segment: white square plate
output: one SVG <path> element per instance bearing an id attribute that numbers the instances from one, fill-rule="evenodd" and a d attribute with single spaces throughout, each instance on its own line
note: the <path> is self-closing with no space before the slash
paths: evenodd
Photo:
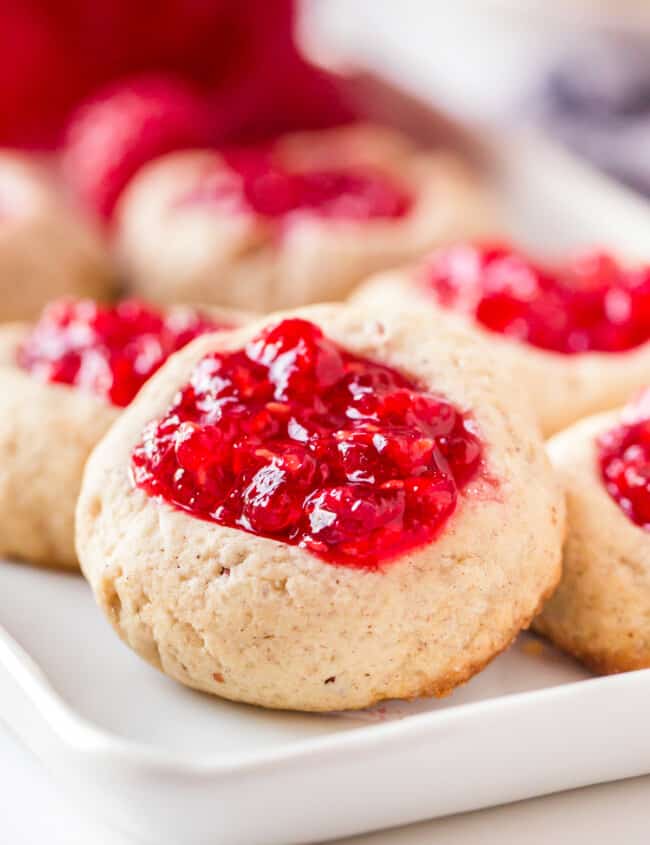
<path id="1" fill-rule="evenodd" d="M 93 813 L 115 827 L 156 845 L 292 845 L 343 836 L 599 782 L 650 772 L 650 734 L 647 730 L 650 670 L 597 680 L 546 645 L 525 634 L 484 672 L 447 699 L 395 703 L 348 715 L 304 715 L 269 711 L 225 702 L 182 688 L 144 664 L 120 643 L 95 607 L 88 587 L 79 577 L 3 562 L 0 570 L 0 696 L 0 716 Z M 650 250 L 650 212 L 644 203 L 534 138 L 509 139 L 507 143 L 460 132 L 460 139 L 481 162 L 503 204 L 507 228 L 515 238 L 550 251 L 604 243 L 631 257 L 648 257 Z M 379 115 L 434 139 L 456 131 L 430 112 L 374 79 L 360 75 L 349 83 Z"/>

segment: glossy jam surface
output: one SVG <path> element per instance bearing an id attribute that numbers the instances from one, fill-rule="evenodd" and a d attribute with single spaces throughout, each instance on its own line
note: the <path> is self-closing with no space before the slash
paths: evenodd
<path id="1" fill-rule="evenodd" d="M 482 447 L 471 421 L 446 401 L 423 391 L 393 369 L 344 351 L 311 322 L 289 318 L 264 330 L 242 350 L 211 354 L 198 363 L 187 386 L 180 390 L 166 415 L 148 426 L 131 459 L 134 484 L 195 516 L 302 547 L 333 563 L 372 569 L 436 537 L 456 507 L 460 491 L 480 470 Z"/>
<path id="2" fill-rule="evenodd" d="M 120 407 L 129 404 L 145 381 L 161 366 L 170 355 L 201 334 L 227 327 L 211 320 L 195 311 L 184 308 L 171 309 L 165 313 L 134 300 L 125 300 L 113 306 L 100 305 L 91 300 L 62 300 L 48 306 L 18 351 L 18 364 L 42 381 L 72 385 L 100 396 Z"/>
<path id="3" fill-rule="evenodd" d="M 182 204 L 202 202 L 232 208 L 267 218 L 282 219 L 298 213 L 309 214 L 323 218 L 352 220 L 397 219 L 407 214 L 413 202 L 407 191 L 386 175 L 374 169 L 362 168 L 349 168 L 297 171 L 290 171 L 280 165 L 270 152 L 239 150 L 224 155 L 229 170 L 207 171 L 201 184 Z"/>
<path id="4" fill-rule="evenodd" d="M 571 261 L 558 268 L 544 267 L 509 247 L 497 245 L 459 245 L 437 252 L 425 270 L 425 284 L 443 306 L 469 314 L 486 329 L 549 351 L 570 355 L 588 352 L 622 352 L 638 346 L 650 339 L 650 268 L 625 269 L 613 257 L 600 253 L 593 253 Z"/>
<path id="5" fill-rule="evenodd" d="M 631 520 L 646 530 L 650 531 L 650 389 L 646 389 L 636 401 L 625 409 L 620 424 L 600 435 L 597 444 L 601 476 L 609 494 Z"/>

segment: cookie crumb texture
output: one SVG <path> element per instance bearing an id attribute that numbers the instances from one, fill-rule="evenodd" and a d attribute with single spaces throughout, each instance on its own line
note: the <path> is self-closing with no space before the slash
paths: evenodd
<path id="1" fill-rule="evenodd" d="M 442 398 L 427 393 L 393 369 L 345 352 L 309 320 L 287 319 L 265 329 L 241 350 L 210 355 L 201 360 L 163 418 L 150 424 L 131 458 L 135 484 L 192 515 L 300 546 L 335 564 L 374 569 L 412 548 L 434 539 L 456 508 L 460 492 L 477 474 L 483 449 L 471 422 Z"/>
<path id="2" fill-rule="evenodd" d="M 564 520 L 563 502 L 535 427 L 509 383 L 501 381 L 489 353 L 466 332 L 443 325 L 432 339 L 428 320 L 417 313 L 399 314 L 340 306 L 316 306 L 227 333 L 202 337 L 169 359 L 117 421 L 88 461 L 77 512 L 77 546 L 81 564 L 99 603 L 121 637 L 144 658 L 180 682 L 230 699 L 279 708 L 322 711 L 365 707 L 383 699 L 446 694 L 482 668 L 527 625 L 558 581 Z M 131 483 L 131 459 L 149 422 L 163 419 L 176 397 L 206 360 L 234 361 L 243 348 L 265 356 L 264 345 L 280 319 L 313 323 L 346 355 L 324 367 L 322 375 L 358 358 L 375 363 L 379 372 L 417 384 L 428 395 L 441 396 L 464 416 L 471 415 L 482 444 L 485 469 L 468 478 L 454 510 L 435 540 L 412 547 L 379 569 L 333 564 L 305 548 L 194 516 L 149 494 Z M 297 367 L 296 393 L 308 408 L 313 387 Z M 187 453 L 194 472 L 200 472 L 203 449 Z M 268 356 L 283 353 L 280 338 Z"/>

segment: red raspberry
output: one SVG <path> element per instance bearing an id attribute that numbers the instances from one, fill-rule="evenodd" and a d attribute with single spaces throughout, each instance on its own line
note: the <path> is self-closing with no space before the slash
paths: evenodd
<path id="1" fill-rule="evenodd" d="M 109 220 L 122 191 L 139 168 L 152 159 L 177 149 L 207 145 L 209 138 L 208 110 L 204 101 L 192 87 L 178 79 L 160 75 L 140 77 L 116 83 L 84 103 L 73 114 L 66 132 L 63 161 L 64 172 L 74 192 L 82 203 L 101 217 Z"/>

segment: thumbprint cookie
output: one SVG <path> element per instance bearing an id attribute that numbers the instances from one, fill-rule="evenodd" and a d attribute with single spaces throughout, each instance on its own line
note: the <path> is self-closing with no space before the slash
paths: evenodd
<path id="1" fill-rule="evenodd" d="M 488 342 L 502 365 L 511 370 L 516 383 L 527 392 L 545 435 L 551 435 L 584 416 L 620 406 L 636 390 L 647 384 L 650 362 L 650 266 L 626 266 L 612 256 L 596 251 L 556 264 L 544 264 L 509 246 L 489 244 L 459 244 L 437 250 L 416 267 L 380 274 L 362 286 L 355 295 L 359 304 L 374 302 L 388 309 L 410 305 L 429 314 L 435 332 L 441 319 L 459 319 Z"/>
<path id="2" fill-rule="evenodd" d="M 8 324 L 0 328 L 0 391 L 3 399 L 0 411 L 0 551 L 2 555 L 63 568 L 78 568 L 74 547 L 73 516 L 84 464 L 90 451 L 151 374 L 173 353 L 198 335 L 236 324 L 234 316 L 203 313 L 179 306 L 162 311 L 131 299 L 109 307 L 90 300 L 61 300 L 47 306 L 35 324 Z"/>
<path id="3" fill-rule="evenodd" d="M 650 472 L 650 391 L 646 390 L 623 409 L 592 416 L 579 422 L 552 438 L 548 443 L 549 454 L 567 494 L 567 539 L 564 551 L 564 568 L 561 583 L 535 624 L 536 629 L 599 673 L 612 673 L 650 667 Z"/>
<path id="4" fill-rule="evenodd" d="M 276 708 L 322 711 L 365 707 L 383 699 L 446 694 L 478 672 L 528 625 L 559 580 L 564 502 L 532 417 L 475 338 L 454 327 L 442 327 L 433 337 L 426 317 L 323 304 L 274 316 L 231 332 L 201 337 L 170 359 L 147 384 L 93 452 L 86 467 L 77 513 L 77 552 L 99 604 L 122 639 L 142 657 L 181 683 L 230 699 Z"/>
<path id="5" fill-rule="evenodd" d="M 186 151 L 164 156 L 144 167 L 128 186 L 117 210 L 117 243 L 127 281 L 134 293 L 152 300 L 209 303 L 259 311 L 298 306 L 312 302 L 341 299 L 368 273 L 400 262 L 449 239 L 482 231 L 490 220 L 484 189 L 475 175 L 454 153 L 418 150 L 402 135 L 372 126 L 356 126 L 283 136 L 263 147 L 217 151 Z"/>

